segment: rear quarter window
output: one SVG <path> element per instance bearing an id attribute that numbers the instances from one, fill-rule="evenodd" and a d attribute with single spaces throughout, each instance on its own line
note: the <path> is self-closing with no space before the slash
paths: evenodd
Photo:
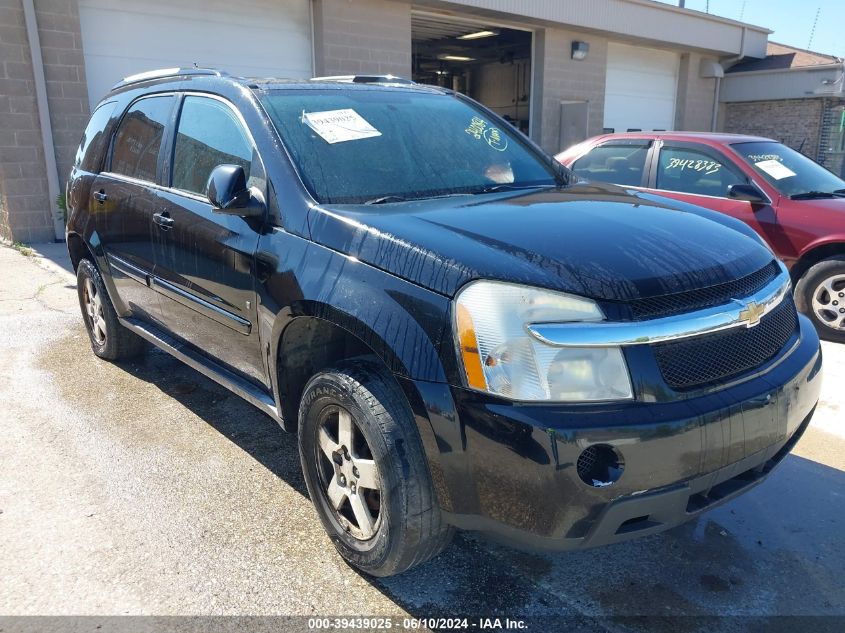
<path id="1" fill-rule="evenodd" d="M 100 104 L 92 115 L 85 129 L 75 156 L 74 167 L 89 172 L 99 172 L 102 165 L 103 157 L 107 143 L 106 127 L 111 119 L 113 113 L 117 103 L 113 101 Z"/>

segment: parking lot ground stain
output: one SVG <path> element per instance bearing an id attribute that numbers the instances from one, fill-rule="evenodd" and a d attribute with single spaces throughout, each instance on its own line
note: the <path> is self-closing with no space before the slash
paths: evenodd
<path id="1" fill-rule="evenodd" d="M 483 542 L 471 536 L 458 535 L 453 544 L 443 555 L 402 575 L 377 581 L 385 591 L 412 613 L 436 613 L 446 604 L 454 614 L 480 614 L 493 616 L 564 615 L 575 614 L 559 598 L 537 586 L 533 581 L 497 557 L 487 553 Z"/>

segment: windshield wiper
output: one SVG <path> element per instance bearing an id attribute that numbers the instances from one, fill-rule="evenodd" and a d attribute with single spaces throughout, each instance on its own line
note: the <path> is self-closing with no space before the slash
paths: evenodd
<path id="1" fill-rule="evenodd" d="M 836 190 L 831 192 L 817 191 L 811 191 L 794 194 L 790 196 L 790 199 L 796 200 L 826 198 L 832 198 L 845 197 L 845 190 Z"/>
<path id="2" fill-rule="evenodd" d="M 427 200 L 445 198 L 460 196 L 467 196 L 471 194 L 460 192 L 452 193 L 410 197 L 405 197 L 397 195 L 388 195 L 379 197 L 369 200 L 364 203 L 366 205 L 375 205 L 391 203 L 414 201 Z"/>
<path id="3" fill-rule="evenodd" d="M 554 184 L 528 185 L 497 184 L 477 188 L 467 192 L 458 192 L 424 196 L 406 197 L 398 195 L 387 195 L 374 198 L 363 203 L 366 205 L 376 205 L 403 202 L 435 199 L 474 195 L 514 190 L 513 191 L 546 188 L 554 188 L 558 186 Z"/>
<path id="4" fill-rule="evenodd" d="M 558 186 L 554 184 L 534 185 L 496 184 L 478 188 L 470 192 L 474 195 L 492 193 L 503 191 L 513 191 L 546 188 L 554 188 Z"/>
<path id="5" fill-rule="evenodd" d="M 384 196 L 378 197 L 368 200 L 363 204 L 368 205 L 375 205 L 398 202 L 404 202 L 408 200 L 408 198 L 396 195 L 388 195 Z"/>

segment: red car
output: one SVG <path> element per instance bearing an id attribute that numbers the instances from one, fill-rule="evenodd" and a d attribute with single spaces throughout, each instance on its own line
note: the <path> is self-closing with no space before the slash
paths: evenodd
<path id="1" fill-rule="evenodd" d="M 731 215 L 753 227 L 791 271 L 798 308 L 814 322 L 821 338 L 845 343 L 845 181 L 799 152 L 771 139 L 742 135 L 680 132 L 609 134 L 591 138 L 557 155 L 557 159 L 582 178 L 613 183 L 654 193 Z"/>

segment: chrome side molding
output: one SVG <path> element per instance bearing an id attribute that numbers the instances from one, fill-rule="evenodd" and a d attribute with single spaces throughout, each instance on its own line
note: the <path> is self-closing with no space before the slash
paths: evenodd
<path id="1" fill-rule="evenodd" d="M 780 264 L 781 272 L 777 277 L 757 292 L 743 299 L 734 299 L 729 303 L 682 314 L 634 322 L 589 322 L 541 323 L 525 325 L 528 333 L 541 342 L 555 347 L 610 347 L 652 344 L 704 335 L 737 327 L 755 327 L 761 318 L 779 306 L 791 289 L 791 280 L 784 266 Z"/>

